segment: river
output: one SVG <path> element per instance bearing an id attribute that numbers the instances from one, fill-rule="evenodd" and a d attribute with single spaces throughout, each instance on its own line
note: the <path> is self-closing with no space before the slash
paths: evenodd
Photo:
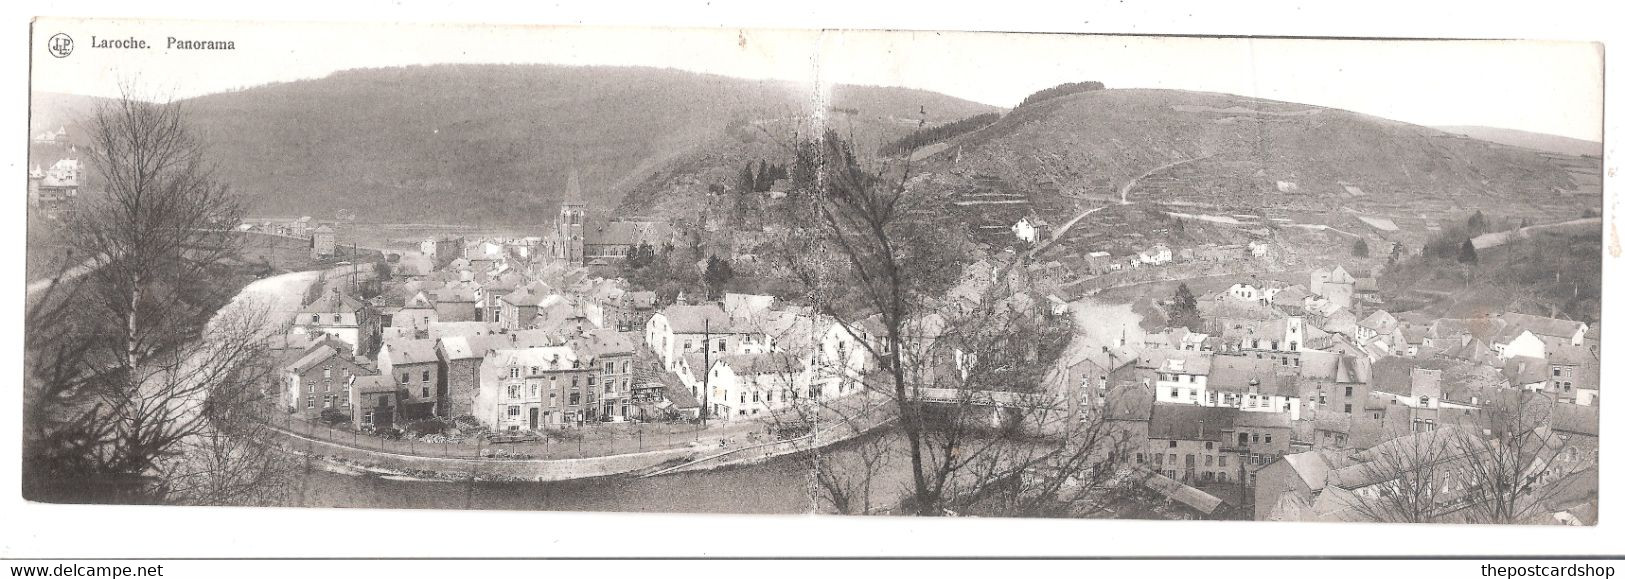
<path id="1" fill-rule="evenodd" d="M 425 509 L 488 509 L 515 510 L 727 513 L 750 514 L 802 514 L 813 510 L 803 464 L 794 459 L 776 459 L 762 464 L 705 472 L 677 474 L 649 478 L 615 477 L 555 482 L 485 482 L 431 481 L 389 478 L 368 474 L 344 474 L 314 467 L 309 470 L 302 488 L 289 497 L 286 506 Z"/>

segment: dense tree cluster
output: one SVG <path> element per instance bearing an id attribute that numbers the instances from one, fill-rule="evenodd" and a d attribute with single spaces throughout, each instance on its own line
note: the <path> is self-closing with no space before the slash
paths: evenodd
<path id="1" fill-rule="evenodd" d="M 1105 89 L 1104 84 L 1098 81 L 1086 81 L 1078 83 L 1065 83 L 1053 87 L 1040 90 L 1025 98 L 1016 108 L 1020 108 L 1046 100 L 1077 93 L 1101 90 Z"/>
<path id="2" fill-rule="evenodd" d="M 1181 283 L 1167 307 L 1168 327 L 1183 327 L 1193 331 L 1201 331 L 1204 325 L 1197 305 L 1197 301 L 1193 293 L 1186 284 Z"/>
<path id="3" fill-rule="evenodd" d="M 898 155 L 928 145 L 944 141 L 960 135 L 984 128 L 998 121 L 1000 115 L 994 111 L 932 127 L 919 129 L 890 144 L 883 146 L 878 153 L 885 155 Z"/>
<path id="4" fill-rule="evenodd" d="M 776 164 L 770 164 L 765 160 L 759 160 L 754 164 L 747 162 L 740 172 L 735 184 L 735 193 L 746 193 L 750 192 L 761 193 L 770 191 L 774 182 L 779 179 L 790 179 L 790 173 L 784 165 Z"/>

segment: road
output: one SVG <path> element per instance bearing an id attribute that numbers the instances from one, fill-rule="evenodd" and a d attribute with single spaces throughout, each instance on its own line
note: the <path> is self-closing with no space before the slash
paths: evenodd
<path id="1" fill-rule="evenodd" d="M 1137 183 L 1141 179 L 1176 166 L 1209 158 L 1215 156 L 1211 154 L 1167 163 L 1156 167 L 1129 180 L 1120 190 L 1120 204 L 1129 204 L 1127 197 L 1128 193 Z"/>
<path id="2" fill-rule="evenodd" d="M 1031 250 L 1027 256 L 1035 257 L 1061 240 L 1070 229 L 1083 219 L 1092 214 L 1108 207 L 1110 205 L 1085 210 L 1077 215 L 1055 230 L 1048 240 Z M 1140 179 L 1176 166 L 1209 158 L 1214 155 L 1210 154 L 1163 164 L 1130 179 L 1120 189 L 1120 205 L 1132 204 L 1127 198 L 1128 193 L 1137 183 Z"/>
<path id="3" fill-rule="evenodd" d="M 56 281 L 67 282 L 86 274 L 100 266 L 102 259 L 98 257 L 87 260 L 65 271 L 58 277 L 39 280 L 26 284 L 26 297 L 33 297 L 37 293 L 49 288 Z"/>
<path id="4" fill-rule="evenodd" d="M 1029 257 L 1035 257 L 1041 252 L 1047 249 L 1064 237 L 1067 231 L 1083 219 L 1092 214 L 1111 206 L 1107 205 L 1086 210 L 1077 215 L 1059 228 L 1051 235 L 1050 239 L 1039 245 L 1029 252 Z"/>
<path id="5" fill-rule="evenodd" d="M 1496 247 L 1507 243 L 1515 239 L 1527 238 L 1531 232 L 1536 232 L 1544 229 L 1566 227 L 1573 227 L 1583 225 L 1592 225 L 1601 226 L 1603 220 L 1599 217 L 1570 220 L 1562 222 L 1534 225 L 1527 227 L 1504 231 L 1483 234 L 1471 239 L 1474 249 L 1481 250 Z"/>

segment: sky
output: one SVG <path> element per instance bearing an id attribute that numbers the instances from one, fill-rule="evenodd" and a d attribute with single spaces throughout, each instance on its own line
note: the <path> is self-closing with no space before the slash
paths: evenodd
<path id="1" fill-rule="evenodd" d="M 605 28 L 404 24 L 398 25 L 41 19 L 35 26 L 32 71 L 33 90 L 116 97 L 122 84 L 134 84 L 148 98 L 182 98 L 279 82 L 322 77 L 338 70 L 439 63 L 532 63 L 666 67 L 746 78 L 777 79 L 812 83 L 899 86 L 929 90 L 1001 107 L 1012 107 L 1031 92 L 1064 82 L 1099 80 L 1111 88 L 1160 88 L 1211 91 L 1340 108 L 1429 126 L 1484 125 L 1601 141 L 1602 129 L 1602 48 L 1592 43 L 1528 41 L 1418 41 L 1222 38 L 956 32 Z M 185 40 L 232 40 L 235 51 L 168 50 L 170 37 Z M 59 59 L 48 54 L 47 39 L 59 32 L 75 38 L 75 51 Z M 142 39 L 153 48 L 126 50 L 91 47 L 92 39 Z"/>

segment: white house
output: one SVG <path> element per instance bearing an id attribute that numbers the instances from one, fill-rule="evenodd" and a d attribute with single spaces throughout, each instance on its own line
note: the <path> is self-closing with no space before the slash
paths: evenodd
<path id="1" fill-rule="evenodd" d="M 1232 299 L 1259 302 L 1269 302 L 1280 290 L 1280 288 L 1256 286 L 1245 282 L 1233 284 L 1225 293 Z"/>
<path id="2" fill-rule="evenodd" d="M 1546 358 L 1547 353 L 1545 341 L 1530 331 L 1526 330 L 1504 343 L 1496 344 L 1495 348 L 1504 360 L 1517 357 Z"/>
<path id="3" fill-rule="evenodd" d="M 724 420 L 742 420 L 768 418 L 776 412 L 790 407 L 798 400 L 807 396 L 807 382 L 800 363 L 792 356 L 781 352 L 766 352 L 762 353 L 728 355 L 714 361 L 709 372 L 711 415 Z"/>
<path id="4" fill-rule="evenodd" d="M 1024 217 L 1010 227 L 1012 231 L 1019 240 L 1029 243 L 1037 243 L 1039 234 L 1036 225 L 1026 217 Z"/>
<path id="5" fill-rule="evenodd" d="M 1169 353 L 1157 369 L 1156 394 L 1156 402 L 1192 404 L 1201 405 L 1209 399 L 1207 388 L 1208 375 L 1211 368 L 1211 355 L 1199 354 Z"/>
<path id="6" fill-rule="evenodd" d="M 582 367 L 574 350 L 563 345 L 529 348 L 494 350 L 485 357 L 480 369 L 480 385 L 472 400 L 473 414 L 478 421 L 494 430 L 532 430 L 578 421 L 585 406 L 592 403 L 582 398 L 583 377 L 596 373 L 594 369 Z"/>
<path id="7" fill-rule="evenodd" d="M 675 360 L 683 354 L 710 351 L 714 356 L 744 353 L 758 353 L 768 351 L 771 346 L 771 337 L 757 328 L 728 314 L 719 303 L 698 305 L 674 304 L 652 315 L 645 326 L 645 342 L 657 355 L 668 370 L 674 368 Z"/>
<path id="8" fill-rule="evenodd" d="M 1140 253 L 1135 257 L 1136 263 L 1144 265 L 1162 265 L 1171 262 L 1173 256 L 1171 251 L 1165 244 L 1156 244 L 1150 249 Z"/>
<path id="9" fill-rule="evenodd" d="M 1263 258 L 1268 256 L 1269 252 L 1269 246 L 1267 243 L 1256 241 L 1248 242 L 1248 248 L 1254 258 Z"/>

